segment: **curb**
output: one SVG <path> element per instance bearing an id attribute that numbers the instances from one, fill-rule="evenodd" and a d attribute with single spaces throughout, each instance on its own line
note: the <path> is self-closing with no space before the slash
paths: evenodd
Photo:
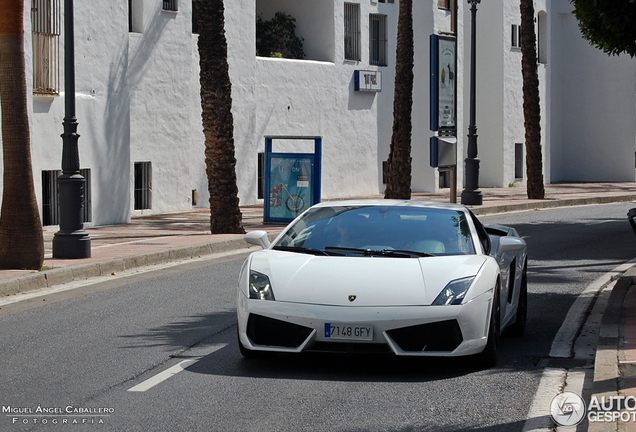
<path id="1" fill-rule="evenodd" d="M 8 296 L 16 294 L 54 286 L 79 280 L 108 275 L 130 269 L 169 262 L 242 249 L 246 249 L 251 246 L 241 237 L 236 239 L 214 241 L 206 244 L 173 248 L 150 253 L 130 256 L 92 263 L 72 265 L 67 267 L 61 267 L 3 280 L 0 280 L 0 296 Z M 278 235 L 280 231 L 269 233 L 270 242 Z"/>
<path id="2" fill-rule="evenodd" d="M 630 289 L 636 288 L 636 266 L 633 266 L 620 277 L 613 288 L 606 308 L 602 317 L 594 365 L 593 389 L 592 394 L 600 398 L 604 396 L 607 400 L 611 397 L 622 394 L 624 389 L 624 380 L 630 376 L 624 376 L 625 372 L 620 366 L 621 360 L 624 360 L 624 314 L 623 307 L 625 299 Z M 606 430 L 608 425 L 603 423 L 590 423 L 588 428 L 589 432 L 602 432 Z"/>
<path id="3" fill-rule="evenodd" d="M 612 196 L 598 196 L 583 198 L 555 199 L 535 200 L 537 201 L 497 205 L 485 207 L 480 207 L 470 206 L 471 211 L 476 215 L 486 215 L 516 211 L 522 211 L 540 209 L 545 209 L 563 207 L 615 203 L 636 201 L 636 194 Z"/>

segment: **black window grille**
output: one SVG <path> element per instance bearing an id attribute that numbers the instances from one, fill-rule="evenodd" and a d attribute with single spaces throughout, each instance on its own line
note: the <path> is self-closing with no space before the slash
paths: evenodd
<path id="1" fill-rule="evenodd" d="M 61 170 L 52 170 L 48 171 L 42 171 L 42 223 L 44 226 L 59 225 L 59 217 L 60 211 L 59 207 L 58 182 L 58 178 L 61 174 Z M 80 174 L 85 178 L 85 184 L 83 200 L 83 222 L 92 222 L 91 178 L 91 173 L 90 169 L 81 169 Z"/>
<path id="2" fill-rule="evenodd" d="M 178 9 L 178 0 L 163 0 L 163 8 L 164 10 L 173 11 L 177 11 Z"/>
<path id="3" fill-rule="evenodd" d="M 199 0 L 192 0 L 192 33 L 194 34 L 198 34 L 199 32 L 198 28 L 197 13 L 197 1 Z"/>
<path id="4" fill-rule="evenodd" d="M 515 143 L 515 179 L 523 179 L 524 157 L 524 147 L 523 143 Z"/>
<path id="5" fill-rule="evenodd" d="M 344 3 L 344 21 L 345 29 L 344 27 L 345 42 L 345 59 L 358 61 L 361 59 L 360 52 L 360 36 L 361 32 L 360 25 L 360 5 L 356 4 Z"/>
<path id="6" fill-rule="evenodd" d="M 33 0 L 31 10 L 33 69 L 33 90 L 35 94 L 59 95 L 60 83 L 60 40 L 61 21 L 60 0 Z"/>
<path id="7" fill-rule="evenodd" d="M 369 63 L 373 65 L 382 66 L 387 66 L 387 33 L 386 16 L 384 15 L 371 14 L 369 23 L 370 47 L 370 56 Z"/>
<path id="8" fill-rule="evenodd" d="M 137 210 L 152 209 L 152 181 L 151 162 L 135 162 L 134 167 L 134 209 Z"/>

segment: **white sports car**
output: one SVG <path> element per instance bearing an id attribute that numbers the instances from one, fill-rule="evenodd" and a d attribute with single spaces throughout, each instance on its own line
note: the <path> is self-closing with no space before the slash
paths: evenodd
<path id="1" fill-rule="evenodd" d="M 240 272 L 237 301 L 239 347 L 244 357 L 259 357 L 270 352 L 298 353 L 308 351 L 347 352 L 384 352 L 408 356 L 456 356 L 475 355 L 483 366 L 490 367 L 496 364 L 500 332 L 507 328 L 510 333 L 520 335 L 525 331 L 527 311 L 526 244 L 512 227 L 484 226 L 465 206 L 419 201 L 380 200 L 351 200 L 317 204 L 298 217 L 270 244 L 266 231 L 249 232 L 245 237 L 248 243 L 262 246 L 263 250 L 252 253 L 245 262 Z"/>

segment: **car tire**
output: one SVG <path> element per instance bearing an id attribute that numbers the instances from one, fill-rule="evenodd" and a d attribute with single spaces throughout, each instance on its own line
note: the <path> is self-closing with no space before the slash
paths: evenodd
<path id="1" fill-rule="evenodd" d="M 514 337 L 522 337 L 526 330 L 527 314 L 528 305 L 527 302 L 527 264 L 524 264 L 521 281 L 516 320 L 508 329 L 507 334 Z"/>
<path id="2" fill-rule="evenodd" d="M 271 357 L 273 354 L 272 352 L 264 351 L 257 351 L 249 349 L 243 346 L 242 342 L 240 341 L 240 337 L 238 337 L 238 327 L 237 329 L 237 339 L 240 352 L 243 357 L 247 359 L 263 359 Z"/>
<path id="3" fill-rule="evenodd" d="M 500 335 L 500 297 L 499 282 L 498 280 L 494 290 L 493 301 L 493 305 L 490 319 L 490 323 L 488 333 L 487 343 L 482 353 L 476 355 L 477 362 L 481 368 L 492 368 L 497 364 Z"/>

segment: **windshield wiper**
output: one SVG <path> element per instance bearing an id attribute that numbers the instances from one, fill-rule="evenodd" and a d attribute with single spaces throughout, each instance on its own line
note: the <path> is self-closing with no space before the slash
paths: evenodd
<path id="1" fill-rule="evenodd" d="M 324 250 L 308 248 L 288 246 L 274 246 L 272 249 L 277 250 L 302 253 L 315 255 L 320 256 L 324 256 L 343 255 L 338 253 L 331 253 Z"/>
<path id="2" fill-rule="evenodd" d="M 433 257 L 436 255 L 423 252 L 407 250 L 398 250 L 384 249 L 383 252 L 390 253 L 395 252 L 393 253 L 407 254 L 413 257 Z"/>
<path id="3" fill-rule="evenodd" d="M 339 251 L 346 252 L 368 256 L 381 256 L 403 258 L 426 257 L 430 257 L 435 256 L 430 254 L 416 251 L 403 250 L 385 249 L 379 250 L 369 249 L 353 248 L 343 247 L 327 246 L 324 251 Z"/>

